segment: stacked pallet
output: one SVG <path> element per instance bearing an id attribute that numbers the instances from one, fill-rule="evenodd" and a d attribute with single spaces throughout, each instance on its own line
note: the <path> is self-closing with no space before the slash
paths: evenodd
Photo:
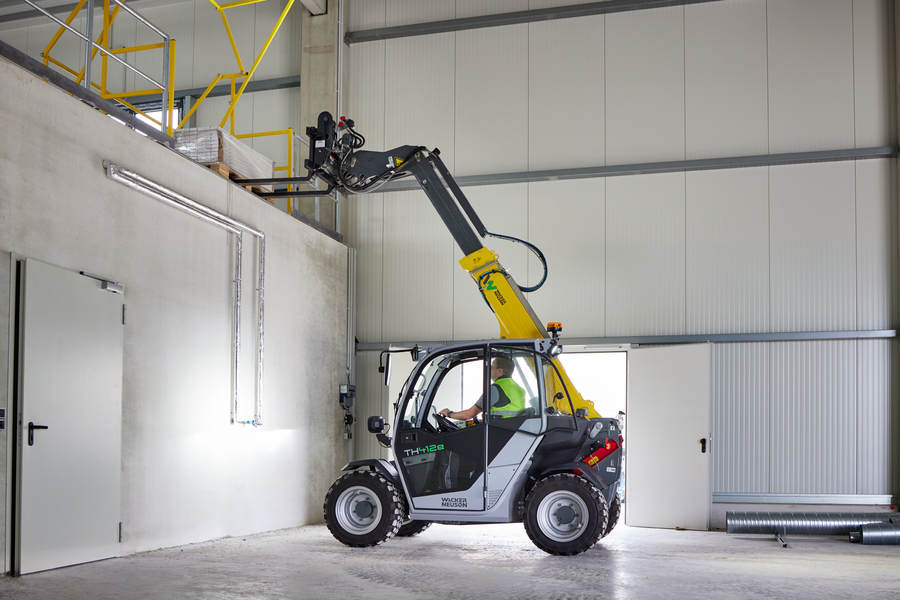
<path id="1" fill-rule="evenodd" d="M 176 150 L 194 161 L 207 166 L 225 177 L 232 179 L 270 179 L 274 177 L 274 162 L 228 133 L 220 127 L 202 127 L 175 130 Z M 272 186 L 245 186 L 252 191 L 272 191 Z"/>

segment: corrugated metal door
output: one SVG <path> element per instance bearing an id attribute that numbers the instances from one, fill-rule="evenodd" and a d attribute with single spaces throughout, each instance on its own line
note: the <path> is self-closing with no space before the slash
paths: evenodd
<path id="1" fill-rule="evenodd" d="M 708 530 L 711 500 L 710 477 L 711 348 L 708 343 L 629 350 L 628 357 L 627 415 L 625 439 L 626 524 L 630 526 Z"/>
<path id="2" fill-rule="evenodd" d="M 117 556 L 120 514 L 121 422 L 123 339 L 122 296 L 102 289 L 100 281 L 29 259 L 25 263 L 20 291 L 21 321 L 19 452 L 20 459 L 16 558 L 15 572 L 23 574 Z"/>

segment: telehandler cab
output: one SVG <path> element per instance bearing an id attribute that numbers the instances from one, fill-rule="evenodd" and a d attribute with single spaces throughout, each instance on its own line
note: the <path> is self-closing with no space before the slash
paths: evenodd
<path id="1" fill-rule="evenodd" d="M 414 536 L 432 523 L 461 524 L 522 522 L 535 545 L 550 554 L 569 555 L 585 552 L 615 527 L 620 513 L 619 489 L 623 439 L 617 419 L 602 418 L 576 390 L 558 359 L 560 324 L 552 323 L 545 329 L 522 293 L 536 290 L 546 279 L 546 262 L 540 251 L 528 242 L 488 232 L 435 150 L 408 145 L 384 152 L 360 151 L 365 141 L 348 118 L 336 123 L 328 112 L 322 112 L 317 127 L 306 128 L 311 143 L 307 177 L 284 182 L 307 181 L 317 178 L 345 193 L 370 193 L 391 181 L 412 175 L 424 190 L 465 256 L 459 263 L 470 274 L 500 323 L 500 339 L 439 347 L 418 360 L 395 405 L 394 423 L 390 426 L 380 417 L 369 417 L 368 430 L 393 451 L 395 460 L 372 459 L 350 462 L 328 492 L 324 504 L 325 520 L 332 534 L 345 545 L 361 547 L 379 545 L 394 536 Z M 519 287 L 494 254 L 480 242 L 486 236 L 521 242 L 534 251 L 544 266 L 544 278 L 532 288 Z M 455 412 L 481 412 L 481 417 L 461 422 L 445 416 L 443 408 Z"/>

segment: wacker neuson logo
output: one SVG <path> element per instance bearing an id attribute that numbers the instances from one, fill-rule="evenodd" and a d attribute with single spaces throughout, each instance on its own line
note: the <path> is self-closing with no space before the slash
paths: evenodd
<path id="1" fill-rule="evenodd" d="M 442 507 L 455 508 L 467 508 L 467 498 L 449 497 L 442 497 Z"/>

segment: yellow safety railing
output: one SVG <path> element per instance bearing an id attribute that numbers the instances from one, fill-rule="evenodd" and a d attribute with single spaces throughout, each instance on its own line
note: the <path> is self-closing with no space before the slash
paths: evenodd
<path id="1" fill-rule="evenodd" d="M 83 8 L 87 6 L 88 12 L 93 13 L 93 0 L 79 0 L 64 22 L 45 12 L 52 19 L 60 24 L 60 28 L 45 48 L 42 54 L 45 67 L 52 64 L 73 75 L 78 83 L 90 88 L 96 88 L 102 98 L 115 100 L 160 126 L 171 136 L 174 129 L 171 117 L 174 104 L 174 75 L 175 41 L 119 0 L 104 0 L 102 30 L 95 43 L 90 37 L 90 26 L 88 36 L 83 36 L 71 28 L 71 23 Z M 163 38 L 163 42 L 110 50 L 109 43 L 113 25 L 122 8 Z M 51 52 L 66 30 L 73 32 L 92 46 L 90 54 L 86 52 L 85 65 L 78 72 L 51 56 Z M 110 58 L 128 68 L 152 83 L 156 83 L 158 87 L 124 93 L 111 93 L 108 89 L 108 62 Z M 117 55 L 163 49 L 163 82 L 158 82 L 118 57 Z M 127 97 L 162 95 L 163 121 L 159 122 L 123 99 Z M 97 53 L 101 52 L 102 67 L 100 84 L 94 82 L 90 76 L 90 66 Z M 111 2 L 117 5 L 110 11 Z M 87 20 L 91 22 L 91 13 Z"/>

